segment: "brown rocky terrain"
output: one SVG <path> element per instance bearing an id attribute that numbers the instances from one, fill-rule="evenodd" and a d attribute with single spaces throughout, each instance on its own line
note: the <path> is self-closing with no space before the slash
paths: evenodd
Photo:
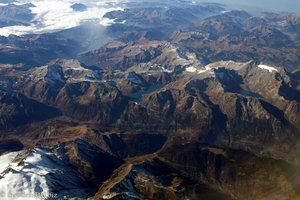
<path id="1" fill-rule="evenodd" d="M 187 70 L 193 65 L 182 66 L 182 72 L 165 72 L 160 68 L 150 70 L 145 67 L 140 72 L 101 70 L 93 70 L 74 60 L 56 60 L 44 66 L 22 71 L 4 68 L 3 80 L 14 80 L 2 88 L 5 96 L 1 105 L 6 117 L 2 119 L 6 134 L 1 135 L 2 141 L 14 141 L 27 148 L 38 146 L 50 147 L 59 145 L 65 149 L 70 164 L 76 168 L 87 184 L 94 184 L 93 191 L 99 190 L 94 197 L 126 198 L 133 195 L 137 199 L 149 198 L 178 199 L 185 197 L 199 198 L 204 195 L 212 198 L 243 199 L 285 198 L 290 199 L 298 199 L 297 167 L 299 163 L 299 119 L 298 104 L 297 76 L 291 74 L 281 67 L 262 68 L 257 62 L 238 63 L 231 61 L 221 61 L 205 66 L 205 71 L 200 65 L 194 67 L 196 71 Z M 9 104 L 7 98 L 12 98 L 16 95 L 23 106 L 17 106 L 17 110 L 23 107 L 25 111 L 15 110 L 8 112 Z M 51 116 L 51 111 L 44 111 L 50 115 L 37 116 L 42 122 L 36 121 L 34 113 L 39 114 L 42 109 L 57 109 L 58 115 Z M 19 118 L 26 119 L 21 125 Z M 37 104 L 46 107 L 41 108 Z"/>

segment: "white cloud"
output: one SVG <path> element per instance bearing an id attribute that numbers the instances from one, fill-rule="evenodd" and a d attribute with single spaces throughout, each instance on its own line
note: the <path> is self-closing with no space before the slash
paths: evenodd
<path id="1" fill-rule="evenodd" d="M 35 33 L 53 32 L 61 30 L 67 29 L 78 26 L 84 21 L 95 20 L 99 21 L 99 24 L 105 26 L 111 25 L 113 21 L 103 17 L 106 13 L 115 10 L 123 10 L 122 6 L 124 1 L 108 0 L 101 1 L 101 2 L 94 0 L 87 2 L 83 3 L 89 7 L 86 11 L 80 12 L 74 11 L 70 6 L 75 3 L 80 3 L 80 0 L 66 0 L 62 1 L 46 0 L 19 0 L 14 3 L 16 4 L 33 3 L 35 7 L 30 8 L 35 17 L 30 26 L 12 26 L 0 28 L 0 35 L 7 36 L 11 34 L 20 35 Z"/>
<path id="2" fill-rule="evenodd" d="M 28 26 L 8 26 L 10 27 L 6 27 L 0 28 L 0 35 L 5 36 L 7 36 L 11 34 L 19 35 L 23 35 L 27 33 L 30 33 L 35 32 L 33 28 L 34 27 Z"/>

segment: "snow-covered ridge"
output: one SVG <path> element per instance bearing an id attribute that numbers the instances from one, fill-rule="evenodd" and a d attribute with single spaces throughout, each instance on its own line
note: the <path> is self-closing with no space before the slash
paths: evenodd
<path id="1" fill-rule="evenodd" d="M 58 83 L 73 82 L 102 82 L 99 80 L 99 74 L 97 70 L 93 70 L 85 68 L 78 61 L 70 60 L 59 60 L 61 61 L 52 62 L 47 65 L 42 66 L 40 67 L 32 68 L 28 74 L 27 76 L 29 81 L 35 81 L 33 82 L 42 81 L 46 82 L 49 84 L 54 86 Z"/>
<path id="2" fill-rule="evenodd" d="M 0 169 L 0 176 L 2 176 L 2 175 L 5 171 L 6 170 L 10 168 L 11 164 L 18 154 L 20 154 L 20 152 L 11 152 L 0 156 L 0 164 L 1 162 Z"/>
<path id="3" fill-rule="evenodd" d="M 84 198 L 88 196 L 85 190 L 82 182 L 77 172 L 66 160 L 63 156 L 58 155 L 51 150 L 47 149 L 36 148 L 27 153 L 23 151 L 10 153 L 0 156 L 1 167 L 0 170 L 1 174 L 0 179 L 0 199 L 12 200 L 19 199 L 30 199 L 34 200 L 39 199 L 46 199 L 50 197 L 55 199 L 64 197 L 68 198 L 75 197 Z M 55 193 L 52 192 L 52 187 L 57 189 L 57 185 L 62 185 L 61 190 Z M 70 194 L 73 196 L 65 196 Z"/>
<path id="4" fill-rule="evenodd" d="M 201 74 L 207 72 L 213 73 L 212 72 L 213 69 L 225 68 L 238 70 L 242 68 L 248 64 L 249 63 L 240 63 L 229 60 L 230 61 L 221 61 L 208 64 L 204 68 L 200 69 L 193 66 L 186 67 L 186 72 L 193 73 Z"/>
<path id="5" fill-rule="evenodd" d="M 205 69 L 200 69 L 193 66 L 190 66 L 186 67 L 185 71 L 191 73 L 195 73 L 199 74 L 212 70 L 212 69 L 225 68 L 233 70 L 240 70 L 244 68 L 245 67 L 249 66 L 253 61 L 242 63 L 231 61 L 221 61 L 217 62 L 211 63 L 205 66 Z M 277 68 L 270 66 L 262 64 L 258 64 L 260 65 L 257 65 L 257 68 L 269 71 L 270 73 L 275 72 L 279 72 Z"/>
<path id="6" fill-rule="evenodd" d="M 0 161 L 5 162 L 6 169 L 0 173 L 3 178 L 0 179 L 0 194 L 1 198 L 9 199 L 13 199 L 16 197 L 21 199 L 21 195 L 24 195 L 24 197 L 30 197 L 30 199 L 40 199 L 36 195 L 36 193 L 40 193 L 41 196 L 48 196 L 50 192 L 47 186 L 45 176 L 48 172 L 47 168 L 43 166 L 47 165 L 45 164 L 37 166 L 43 162 L 41 155 L 46 152 L 41 152 L 42 150 L 36 148 L 23 162 L 25 163 L 13 160 L 22 152 L 9 153 L 0 157 Z"/>
<path id="7" fill-rule="evenodd" d="M 259 67 L 258 68 L 266 70 L 268 70 L 271 74 L 273 71 L 278 72 L 278 70 L 276 68 L 269 66 L 261 64 L 257 66 Z"/>

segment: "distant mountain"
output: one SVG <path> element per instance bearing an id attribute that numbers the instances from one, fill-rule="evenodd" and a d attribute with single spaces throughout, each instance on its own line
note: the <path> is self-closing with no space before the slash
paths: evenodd
<path id="1" fill-rule="evenodd" d="M 157 46 L 158 41 L 169 41 L 173 45 L 179 48 L 192 53 L 200 60 L 203 66 L 207 64 L 221 60 L 233 60 L 239 62 L 245 62 L 251 60 L 284 66 L 286 69 L 291 71 L 298 68 L 300 62 L 296 52 L 299 50 L 299 35 L 297 29 L 297 24 L 300 20 L 299 16 L 294 14 L 277 14 L 271 15 L 267 13 L 262 17 L 253 16 L 244 11 L 238 11 L 222 12 L 220 7 L 218 13 L 204 19 L 195 16 L 190 19 L 187 15 L 182 15 L 188 18 L 180 18 L 189 22 L 173 22 L 161 11 L 145 9 L 145 15 L 152 16 L 146 12 L 158 12 L 152 19 L 156 19 L 160 22 L 147 21 L 144 16 L 143 27 L 137 30 L 136 26 L 140 27 L 139 22 L 135 22 L 137 13 L 129 10 L 112 12 L 107 14 L 106 17 L 117 18 L 122 21 L 122 17 L 126 18 L 126 23 L 114 25 L 108 29 L 116 33 L 119 29 L 122 33 L 118 40 L 122 43 L 113 42 L 97 50 L 95 50 L 79 56 L 79 59 L 85 64 L 98 66 L 104 68 L 111 63 L 113 68 L 118 68 L 122 69 L 133 66 L 135 61 L 138 63 L 152 60 L 153 63 L 158 61 L 153 60 L 153 55 L 158 56 L 163 51 L 164 42 Z M 131 56 L 125 53 L 126 49 L 145 49 L 141 53 L 130 51 Z M 189 8 L 185 8 L 187 12 L 192 12 Z M 174 26 L 173 23 L 178 24 L 178 26 Z M 156 27 L 149 28 L 148 25 Z M 152 31 L 154 30 L 159 30 L 162 32 Z M 174 28 L 168 28 L 169 25 Z M 139 56 L 134 58 L 133 56 Z"/>
<path id="2" fill-rule="evenodd" d="M 14 4 L 10 4 L 6 6 L 0 6 L 0 27 L 12 26 L 19 25 L 25 25 L 25 26 L 30 24 L 31 20 L 33 20 L 34 16 L 29 8 L 35 6 L 32 4 L 24 4 L 20 6 L 18 6 Z"/>
<path id="3" fill-rule="evenodd" d="M 2 63 L 7 64 L 23 64 L 32 66 L 41 65 L 54 59 L 59 58 L 70 58 L 75 56 L 80 48 L 77 42 L 74 41 L 61 36 L 59 36 L 52 34 L 44 34 L 40 35 L 34 35 L 18 36 L 12 35 L 8 37 L 0 37 L 0 58 Z"/>
<path id="4" fill-rule="evenodd" d="M 78 12 L 85 11 L 86 11 L 88 7 L 83 4 L 79 3 L 74 3 L 76 4 L 71 5 L 71 8 L 75 10 L 76 11 L 80 11 Z"/>

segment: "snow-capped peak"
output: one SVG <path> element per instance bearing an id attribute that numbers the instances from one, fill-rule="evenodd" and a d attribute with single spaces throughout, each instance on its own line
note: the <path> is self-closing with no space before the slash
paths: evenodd
<path id="1" fill-rule="evenodd" d="M 84 198 L 91 195 L 84 189 L 84 184 L 80 178 L 76 169 L 68 163 L 66 158 L 61 155 L 57 155 L 53 150 L 47 149 L 36 148 L 28 152 L 22 151 L 5 154 L 0 156 L 1 167 L 0 168 L 0 199 L 11 200 L 20 199 L 28 199 L 32 200 L 43 199 L 57 199 Z M 53 188 L 57 187 L 57 185 L 63 185 L 64 187 L 54 193 L 53 192 Z"/>

